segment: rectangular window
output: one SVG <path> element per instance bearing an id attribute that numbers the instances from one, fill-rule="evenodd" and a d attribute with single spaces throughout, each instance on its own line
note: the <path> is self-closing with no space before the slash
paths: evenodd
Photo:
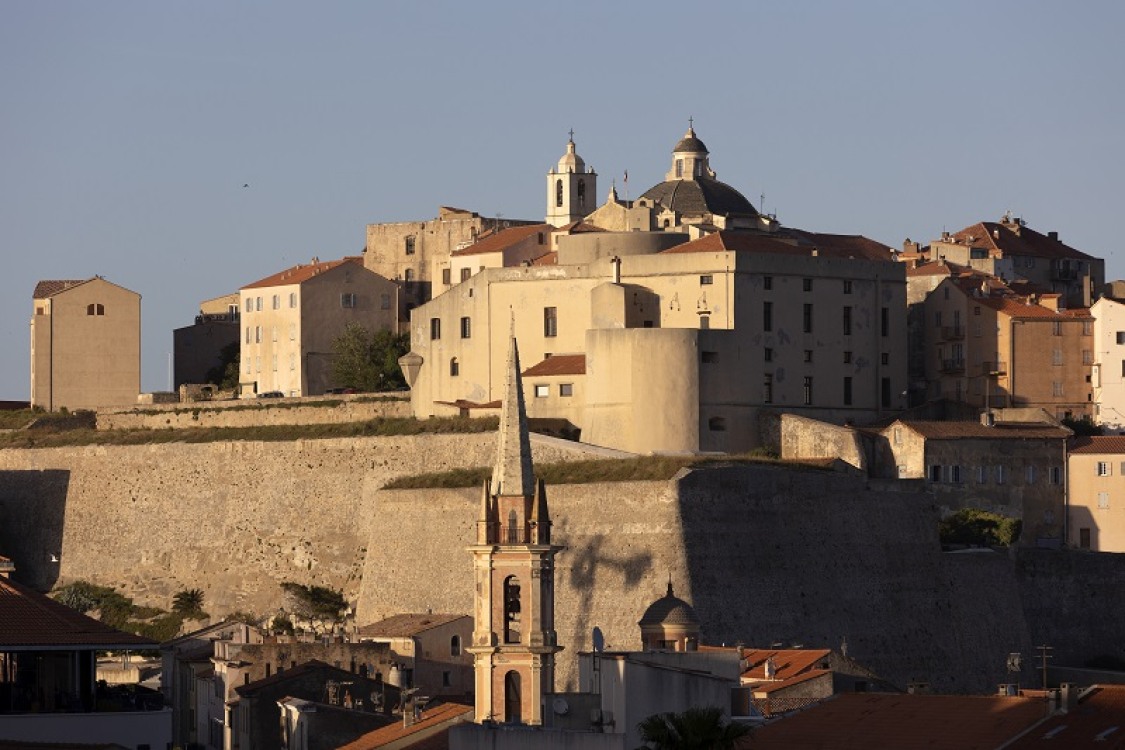
<path id="1" fill-rule="evenodd" d="M 466 267 L 461 269 L 460 274 L 460 278 L 461 282 L 467 281 L 471 277 L 471 273 L 472 273 L 470 268 Z"/>
<path id="2" fill-rule="evenodd" d="M 961 467 L 958 465 L 954 465 L 950 467 L 950 482 L 955 483 L 961 483 Z"/>
<path id="3" fill-rule="evenodd" d="M 773 375 L 769 373 L 764 374 L 763 391 L 763 402 L 768 404 L 773 402 Z"/>
<path id="4" fill-rule="evenodd" d="M 812 278 L 804 278 L 803 281 L 803 291 L 808 292 L 812 292 Z"/>
<path id="5" fill-rule="evenodd" d="M 986 481 L 986 476 L 987 474 L 986 469 L 983 465 L 978 467 L 977 474 L 977 484 L 984 484 Z"/>
<path id="6" fill-rule="evenodd" d="M 460 320 L 460 334 L 462 339 L 466 339 L 471 338 L 471 319 L 468 317 L 462 317 Z"/>
<path id="7" fill-rule="evenodd" d="M 763 276 L 763 289 L 767 291 L 772 290 L 772 276 Z"/>
<path id="8" fill-rule="evenodd" d="M 430 336 L 431 340 L 436 340 L 441 338 L 441 319 L 436 317 L 430 319 Z"/>
<path id="9" fill-rule="evenodd" d="M 940 482 L 942 478 L 942 469 L 941 465 L 931 465 L 929 473 L 929 480 L 932 482 Z"/>
<path id="10" fill-rule="evenodd" d="M 245 301 L 245 311 L 249 313 L 253 311 L 253 299 L 248 297 Z M 1121 339 L 1122 333 L 1118 333 L 1119 339 L 1118 343 L 1122 343 Z"/>
<path id="11" fill-rule="evenodd" d="M 560 397 L 569 397 L 573 396 L 573 384 L 568 383 L 564 383 L 559 385 L 559 393 Z"/>
<path id="12" fill-rule="evenodd" d="M 995 468 L 996 480 L 996 484 L 1001 485 L 1005 484 L 1005 469 L 1004 465 L 997 465 Z"/>
<path id="13" fill-rule="evenodd" d="M 279 294 L 274 294 L 272 297 L 272 309 L 276 310 L 281 308 L 281 299 Z"/>
<path id="14" fill-rule="evenodd" d="M 942 314 L 940 310 L 935 313 L 935 327 L 940 328 L 941 326 Z"/>
<path id="15" fill-rule="evenodd" d="M 850 364 L 852 361 L 852 351 L 843 351 L 843 362 L 846 364 Z"/>
<path id="16" fill-rule="evenodd" d="M 447 286 L 451 285 L 451 268 L 442 268 L 442 281 L 443 285 Z"/>
<path id="17" fill-rule="evenodd" d="M 411 236 L 405 238 L 405 255 L 413 255 L 415 252 L 415 237 Z"/>
<path id="18" fill-rule="evenodd" d="M 1083 364 L 1088 365 L 1092 364 L 1092 350 L 1082 350 L 1082 356 Z"/>
<path id="19" fill-rule="evenodd" d="M 852 294 L 852 280 L 843 280 L 843 294 Z"/>
<path id="20" fill-rule="evenodd" d="M 1062 321 L 1053 321 L 1052 324 L 1052 335 L 1057 336 L 1062 336 Z"/>
<path id="21" fill-rule="evenodd" d="M 813 360 L 813 350 L 804 350 L 803 361 L 810 364 Z"/>
<path id="22" fill-rule="evenodd" d="M 892 400 L 891 381 L 890 377 L 883 377 L 881 380 L 881 404 L 883 408 L 890 408 Z"/>
<path id="23" fill-rule="evenodd" d="M 260 373 L 260 356 L 256 356 L 255 359 L 255 371 L 256 373 Z"/>
<path id="24" fill-rule="evenodd" d="M 902 427 L 895 427 L 893 431 L 893 441 L 895 445 L 902 445 L 903 442 L 902 437 Z"/>
<path id="25" fill-rule="evenodd" d="M 881 307 L 881 337 L 889 337 L 889 308 L 885 307 Z"/>
<path id="26" fill-rule="evenodd" d="M 550 386 L 544 384 L 534 385 L 534 393 L 536 398 L 545 398 L 549 396 L 550 390 Z"/>
<path id="27" fill-rule="evenodd" d="M 705 364 L 711 364 L 718 363 L 719 359 L 718 353 L 713 351 L 701 351 L 701 362 Z"/>
<path id="28" fill-rule="evenodd" d="M 803 305 L 803 331 L 806 333 L 812 333 L 813 329 L 813 306 L 810 302 Z"/>
<path id="29" fill-rule="evenodd" d="M 889 353 L 884 351 L 881 355 L 881 361 L 882 365 L 889 365 Z"/>
<path id="30" fill-rule="evenodd" d="M 713 275 L 700 275 L 700 285 L 713 285 Z"/>
<path id="31" fill-rule="evenodd" d="M 974 322 L 972 326 L 972 333 L 973 337 L 980 337 L 982 333 L 982 328 L 980 322 Z"/>
<path id="32" fill-rule="evenodd" d="M 297 308 L 297 293 L 292 291 L 289 295 L 289 308 Z"/>
<path id="33" fill-rule="evenodd" d="M 1116 342 L 1119 346 L 1125 344 L 1125 331 L 1117 331 L 1116 334 Z"/>
<path id="34" fill-rule="evenodd" d="M 811 405 L 813 398 L 813 378 L 810 376 L 805 376 L 803 384 L 803 400 L 805 405 Z"/>
<path id="35" fill-rule="evenodd" d="M 773 362 L 773 349 L 768 347 L 764 348 L 764 362 Z"/>
<path id="36" fill-rule="evenodd" d="M 1050 467 L 1050 483 L 1053 485 L 1062 485 L 1062 471 L 1061 467 Z"/>
<path id="37" fill-rule="evenodd" d="M 340 303 L 342 308 L 350 309 L 356 307 L 356 297 L 355 293 L 342 293 L 340 296 Z"/>
<path id="38" fill-rule="evenodd" d="M 1081 549 L 1091 549 L 1091 534 L 1089 528 L 1080 528 L 1080 541 L 1079 545 Z"/>
<path id="39" fill-rule="evenodd" d="M 844 306 L 842 312 L 842 317 L 843 335 L 851 335 L 852 331 L 852 306 Z"/>
<path id="40" fill-rule="evenodd" d="M 294 341 L 296 332 L 296 324 L 291 322 L 289 330 L 289 337 L 290 341 Z"/>
<path id="41" fill-rule="evenodd" d="M 272 356 L 272 371 L 276 372 L 277 370 L 277 356 L 276 354 Z"/>
<path id="42" fill-rule="evenodd" d="M 1093 321 L 1085 320 L 1082 324 L 1082 336 L 1091 336 L 1093 332 Z"/>
<path id="43" fill-rule="evenodd" d="M 1097 476 L 1102 477 L 1112 476 L 1112 468 L 1110 462 L 1097 462 Z"/>
<path id="44" fill-rule="evenodd" d="M 272 328 L 271 335 L 271 340 L 276 343 L 278 339 L 277 330 L 277 326 L 273 326 Z"/>
<path id="45" fill-rule="evenodd" d="M 852 377 L 843 377 L 843 402 L 846 407 L 852 405 Z"/>
<path id="46" fill-rule="evenodd" d="M 261 343 L 261 326 L 255 326 L 255 343 Z"/>
<path id="47" fill-rule="evenodd" d="M 772 302 L 768 301 L 763 301 L 763 331 L 772 331 Z"/>
<path id="48" fill-rule="evenodd" d="M 251 343 L 251 328 L 247 327 L 245 330 L 245 343 L 247 344 Z"/>
<path id="49" fill-rule="evenodd" d="M 1036 473 L 1034 465 L 1030 465 L 1026 467 L 1026 484 L 1034 484 L 1035 480 Z"/>
<path id="50" fill-rule="evenodd" d="M 558 332 L 557 325 L 557 307 L 545 307 L 543 316 L 544 324 L 544 337 L 556 337 Z"/>
<path id="51" fill-rule="evenodd" d="M 257 312 L 263 310 L 263 297 L 255 297 L 255 306 Z"/>
<path id="52" fill-rule="evenodd" d="M 1098 492 L 1098 505 L 1099 509 L 1109 509 L 1109 492 Z"/>
<path id="53" fill-rule="evenodd" d="M 289 359 L 289 368 L 292 372 L 295 370 L 296 362 L 296 354 L 290 354 Z"/>
<path id="54" fill-rule="evenodd" d="M 1053 384 L 1053 396 L 1059 397 L 1064 395 L 1063 389 L 1064 383 L 1056 380 Z"/>
<path id="55" fill-rule="evenodd" d="M 1063 351 L 1060 349 L 1054 349 L 1053 351 L 1052 364 L 1058 366 L 1063 364 Z"/>

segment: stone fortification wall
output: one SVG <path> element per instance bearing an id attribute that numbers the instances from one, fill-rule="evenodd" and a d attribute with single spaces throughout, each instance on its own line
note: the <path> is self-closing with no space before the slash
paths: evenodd
<path id="1" fill-rule="evenodd" d="M 575 652 L 590 649 L 593 627 L 602 629 L 608 649 L 640 648 L 638 621 L 650 602 L 662 595 L 670 575 L 678 594 L 693 603 L 703 623 L 705 643 L 733 645 L 736 641 L 763 646 L 780 642 L 838 649 L 846 639 L 848 655 L 901 687 L 911 680 L 931 681 L 938 689 L 987 691 L 1006 679 L 1004 656 L 1031 647 L 1012 564 L 1002 555 L 944 556 L 936 540 L 937 514 L 925 493 L 870 491 L 863 479 L 826 473 L 763 467 L 692 471 L 673 481 L 548 488 L 556 542 L 568 546 L 558 557 L 556 625 L 564 650 L 559 661 L 559 688 L 575 688 Z M 393 522 L 400 533 L 369 545 L 360 598 L 360 621 L 430 606 L 441 611 L 470 611 L 472 600 L 470 545 L 479 501 L 477 490 L 434 492 L 383 492 L 378 502 L 376 526 Z"/>
<path id="2" fill-rule="evenodd" d="M 102 430 L 123 429 L 178 429 L 189 428 L 279 426 L 360 422 L 383 417 L 407 418 L 411 416 L 409 399 L 370 401 L 351 399 L 329 399 L 313 397 L 301 400 L 289 399 L 283 401 L 257 400 L 180 404 L 142 409 L 114 410 L 99 410 L 97 417 L 97 427 Z"/>
<path id="3" fill-rule="evenodd" d="M 169 608 L 173 594 L 185 588 L 203 588 L 206 608 L 213 616 L 240 609 L 262 614 L 277 611 L 282 581 L 329 586 L 355 599 L 367 548 L 399 533 L 394 521 L 377 515 L 379 488 L 393 477 L 454 468 L 492 465 L 495 451 L 494 434 L 405 436 L 380 438 L 81 447 L 0 451 L 0 551 L 16 563 L 18 579 L 42 590 L 77 579 L 122 587 L 140 603 Z M 554 441 L 532 440 L 536 462 L 596 458 Z M 435 513 L 430 521 L 438 526 L 445 521 Z M 428 541 L 419 537 L 415 545 L 424 549 Z"/>

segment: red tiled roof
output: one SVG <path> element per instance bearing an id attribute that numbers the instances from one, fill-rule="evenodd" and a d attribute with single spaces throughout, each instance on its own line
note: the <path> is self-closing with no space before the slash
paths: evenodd
<path id="1" fill-rule="evenodd" d="M 831 651 L 824 649 L 743 649 L 742 656 L 748 663 L 746 671 L 742 675 L 743 679 L 765 680 L 765 663 L 772 655 L 776 671 L 774 679 L 783 680 L 797 675 L 807 670 L 820 661 L 828 657 Z"/>
<path id="2" fill-rule="evenodd" d="M 469 616 L 460 614 L 399 614 L 359 628 L 359 635 L 369 637 L 409 637 Z"/>
<path id="3" fill-rule="evenodd" d="M 522 377 L 537 377 L 575 375 L 586 375 L 586 356 L 582 354 L 564 354 L 549 357 L 529 368 L 522 373 Z"/>
<path id="4" fill-rule="evenodd" d="M 1068 317 L 1042 305 L 1034 304 L 1028 304 L 1012 297 L 981 297 L 973 300 L 973 301 L 1016 319 L 1042 318 L 1053 319 L 1062 319 Z"/>
<path id="5" fill-rule="evenodd" d="M 115 629 L 19 584 L 8 578 L 0 577 L 0 650 L 82 650 L 99 649 L 110 650 L 159 648 L 158 642 Z"/>
<path id="6" fill-rule="evenodd" d="M 83 279 L 81 280 L 42 280 L 37 283 L 33 295 L 33 299 L 43 299 L 48 298 L 60 292 L 80 284 L 86 283 L 90 279 Z"/>
<path id="7" fill-rule="evenodd" d="M 999 424 L 989 427 L 975 421 L 944 421 L 898 420 L 890 426 L 881 431 L 885 434 L 896 424 L 904 425 L 927 439 L 958 439 L 963 438 L 982 439 L 1063 439 L 1072 434 L 1070 430 L 1060 427 L 1039 425 Z"/>
<path id="8" fill-rule="evenodd" d="M 894 259 L 894 251 L 889 247 L 861 235 L 844 235 L 810 232 L 789 227 L 789 231 L 816 246 L 819 255 L 837 258 L 847 258 L 890 261 Z"/>
<path id="9" fill-rule="evenodd" d="M 513 227 L 481 239 L 466 248 L 450 253 L 455 257 L 476 255 L 496 252 L 500 252 L 538 233 L 543 233 L 548 236 L 555 228 L 548 224 L 536 224 L 525 226 Z"/>
<path id="10" fill-rule="evenodd" d="M 831 671 L 826 669 L 815 669 L 778 681 L 766 681 L 754 683 L 749 683 L 752 692 L 756 697 L 760 694 L 767 694 L 789 688 L 800 683 L 826 675 L 831 674 Z"/>
<path id="11" fill-rule="evenodd" d="M 805 750 L 900 750 L 904 748 L 925 748 L 929 750 L 992 750 L 1044 718 L 1043 700 L 1020 697 L 945 695 L 841 694 L 820 704 L 757 728 L 747 742 L 737 745 L 748 750 L 776 750 L 798 748 Z"/>
<path id="12" fill-rule="evenodd" d="M 533 266 L 554 266 L 558 265 L 558 255 L 557 251 L 551 251 L 531 261 Z"/>
<path id="13" fill-rule="evenodd" d="M 1025 226 L 1018 227 L 1019 235 L 1013 225 L 994 222 L 980 222 L 951 235 L 969 246 L 999 252 L 1008 257 L 1015 256 L 1028 256 L 1053 259 L 1093 260 L 1093 257 L 1037 232 Z"/>
<path id="14" fill-rule="evenodd" d="M 352 742 L 338 748 L 338 750 L 375 750 L 392 743 L 400 747 L 422 747 L 421 742 L 429 740 L 432 736 L 424 730 L 432 730 L 443 724 L 468 720 L 473 707 L 455 703 L 445 703 L 423 712 L 420 720 L 409 726 L 403 726 L 401 722 L 369 732 Z M 419 744 L 411 743 L 400 743 L 403 739 L 417 733 L 425 733 L 427 737 L 419 738 Z M 426 747 L 441 747 L 437 746 L 426 745 Z"/>
<path id="15" fill-rule="evenodd" d="M 346 262 L 351 262 L 363 267 L 362 258 L 350 256 L 339 260 L 310 264 L 298 265 L 242 287 L 243 289 L 273 287 L 300 284 L 320 274 L 337 267 Z"/>
<path id="16" fill-rule="evenodd" d="M 278 684 L 287 680 L 324 669 L 333 670 L 338 672 L 344 671 L 318 659 L 311 659 L 292 668 L 277 672 L 270 676 L 235 687 L 235 692 L 242 696 L 253 693 L 262 688 Z"/>
<path id="17" fill-rule="evenodd" d="M 1125 747 L 1125 686 L 1119 685 L 1094 686 L 1092 691 L 1080 700 L 1077 710 L 1054 716 L 1006 748 L 1013 750 L 1025 750 L 1029 748 L 1053 748 L 1064 747 L 1070 750 L 1120 750 Z"/>
<path id="18" fill-rule="evenodd" d="M 1125 436 L 1080 436 L 1073 439 L 1069 445 L 1068 452 L 1072 454 L 1125 454 Z"/>
<path id="19" fill-rule="evenodd" d="M 806 256 L 812 256 L 812 248 L 770 238 L 760 234 L 719 231 L 698 239 L 664 250 L 660 254 L 700 253 L 707 252 L 742 252 L 773 253 Z"/>

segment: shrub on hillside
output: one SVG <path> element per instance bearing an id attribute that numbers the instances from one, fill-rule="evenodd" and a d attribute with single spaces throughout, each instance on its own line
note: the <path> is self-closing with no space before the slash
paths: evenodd
<path id="1" fill-rule="evenodd" d="M 1023 523 L 1018 519 L 1010 518 L 982 510 L 968 508 L 960 510 L 941 521 L 939 529 L 941 544 L 952 544 L 978 546 L 1009 546 L 1015 543 L 1019 538 Z"/>

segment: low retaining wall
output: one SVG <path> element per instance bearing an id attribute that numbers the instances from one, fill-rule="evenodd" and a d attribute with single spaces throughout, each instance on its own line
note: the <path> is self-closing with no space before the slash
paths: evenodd
<path id="1" fill-rule="evenodd" d="M 279 426 L 318 424 L 339 424 L 366 421 L 377 418 L 410 418 L 410 402 L 405 399 L 371 401 L 353 397 L 311 397 L 305 399 L 249 400 L 170 405 L 114 410 L 100 410 L 97 415 L 97 429 L 102 430 L 133 429 L 176 429 L 191 428 Z"/>

